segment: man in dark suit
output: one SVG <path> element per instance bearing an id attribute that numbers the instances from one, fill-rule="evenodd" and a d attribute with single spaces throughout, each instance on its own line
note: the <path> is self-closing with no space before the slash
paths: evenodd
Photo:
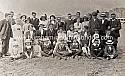
<path id="1" fill-rule="evenodd" d="M 110 24 L 111 34 L 115 40 L 116 42 L 115 41 L 114 46 L 116 49 L 117 50 L 118 37 L 120 37 L 120 35 L 119 31 L 121 28 L 121 24 L 120 20 L 116 19 L 116 14 L 112 13 L 111 15 Z"/>
<path id="2" fill-rule="evenodd" d="M 80 12 L 77 12 L 76 14 L 76 18 L 74 19 L 74 23 L 78 22 L 77 21 L 77 19 L 80 19 L 80 23 L 84 22 L 83 21 L 83 18 L 80 17 Z"/>
<path id="3" fill-rule="evenodd" d="M 9 48 L 9 43 L 10 37 L 14 37 L 12 35 L 11 20 L 11 14 L 10 13 L 6 13 L 5 15 L 5 19 L 1 21 L 0 22 L 0 38 L 2 41 L 2 52 L 0 53 L 2 58 L 3 55 L 4 56 L 6 56 Z"/>
<path id="4" fill-rule="evenodd" d="M 100 34 L 101 36 L 105 36 L 107 34 L 105 33 L 109 26 L 109 22 L 107 18 L 106 20 L 106 14 L 105 13 L 101 13 L 100 17 L 103 19 L 100 19 L 101 23 L 101 27 Z"/>
<path id="5" fill-rule="evenodd" d="M 30 23 L 33 25 L 36 30 L 39 30 L 39 25 L 38 27 L 39 23 L 39 19 L 37 17 L 36 19 L 36 14 L 37 13 L 33 12 L 32 13 L 33 18 L 31 18 Z"/>
<path id="6" fill-rule="evenodd" d="M 10 12 L 11 16 L 11 25 L 17 24 L 16 23 L 14 18 L 13 18 L 14 16 L 14 12 L 12 11 Z"/>
<path id="7" fill-rule="evenodd" d="M 66 24 L 65 26 L 64 22 L 61 21 L 61 17 L 58 17 L 57 20 L 57 25 L 58 31 L 61 26 L 63 30 L 66 31 Z"/>
<path id="8" fill-rule="evenodd" d="M 73 25 L 74 21 L 73 22 L 72 15 L 70 14 L 68 14 L 68 19 L 65 20 L 66 30 L 67 32 L 69 30 L 71 25 Z"/>
<path id="9" fill-rule="evenodd" d="M 95 30 L 98 30 L 100 34 L 101 26 L 101 22 L 97 17 L 98 14 L 95 12 L 92 13 L 92 18 L 89 22 L 89 30 L 91 35 L 93 35 Z"/>

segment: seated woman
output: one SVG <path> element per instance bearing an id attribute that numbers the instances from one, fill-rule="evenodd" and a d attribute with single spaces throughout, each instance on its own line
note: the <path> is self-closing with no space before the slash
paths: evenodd
<path id="1" fill-rule="evenodd" d="M 56 45 L 53 52 L 54 55 L 59 57 L 61 59 L 67 59 L 65 58 L 73 52 L 69 49 L 69 48 L 66 42 L 63 38 L 60 38 L 56 44 Z"/>
<path id="2" fill-rule="evenodd" d="M 70 49 L 72 50 L 73 58 L 77 57 L 76 56 L 81 54 L 82 52 L 81 47 L 78 41 L 76 40 L 78 39 L 74 39 L 73 42 L 72 44 L 71 42 Z"/>

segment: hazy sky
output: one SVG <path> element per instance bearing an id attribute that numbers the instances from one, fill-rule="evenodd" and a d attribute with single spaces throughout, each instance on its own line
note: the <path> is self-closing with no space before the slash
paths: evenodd
<path id="1" fill-rule="evenodd" d="M 4 12 L 6 12 L 11 11 L 11 10 L 16 12 L 17 13 L 27 14 L 31 14 L 32 11 L 34 11 L 38 12 L 38 15 L 46 13 L 49 14 L 55 14 L 59 15 L 69 13 L 73 13 L 73 14 L 78 11 L 81 11 L 83 13 L 90 12 L 90 11 L 98 9 L 105 10 L 117 7 L 125 7 L 125 0 L 0 0 L 0 10 Z"/>

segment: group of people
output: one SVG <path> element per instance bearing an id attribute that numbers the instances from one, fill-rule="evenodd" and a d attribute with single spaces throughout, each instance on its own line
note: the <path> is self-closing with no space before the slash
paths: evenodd
<path id="1" fill-rule="evenodd" d="M 116 14 L 114 13 L 111 14 L 111 18 L 108 18 L 107 14 L 105 12 L 101 12 L 101 13 L 97 10 L 88 15 L 86 15 L 83 17 L 80 16 L 80 12 L 76 13 L 75 17 L 73 17 L 71 13 L 67 14 L 67 18 L 57 17 L 55 15 L 51 15 L 49 18 L 46 14 L 39 19 L 36 17 L 37 13 L 36 12 L 32 12 L 32 17 L 28 17 L 25 15 L 23 15 L 19 18 L 15 19 L 13 18 L 14 14 L 14 12 L 6 13 L 5 15 L 5 19 L 0 22 L 0 37 L 2 44 L 2 49 L 0 52 L 0 56 L 2 57 L 10 55 L 12 59 L 17 59 L 23 57 L 23 58 L 42 57 L 42 56 L 49 57 L 49 56 L 56 57 L 60 59 L 66 59 L 71 57 L 72 58 L 80 57 L 87 56 L 85 57 L 96 59 L 94 58 L 102 57 L 108 59 L 112 59 L 117 57 L 118 56 L 118 52 L 117 47 L 118 39 L 120 36 L 119 30 L 121 29 L 121 22 L 116 18 Z M 11 43 L 11 54 L 8 54 L 9 44 L 10 36 L 13 39 Z"/>

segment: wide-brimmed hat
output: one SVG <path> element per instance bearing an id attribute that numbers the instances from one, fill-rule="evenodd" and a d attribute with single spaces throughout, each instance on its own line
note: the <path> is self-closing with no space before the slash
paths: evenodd
<path id="1" fill-rule="evenodd" d="M 106 17 L 106 13 L 101 13 L 100 17 Z"/>
<path id="2" fill-rule="evenodd" d="M 115 13 L 111 13 L 111 15 L 117 15 Z"/>
<path id="3" fill-rule="evenodd" d="M 97 16 L 99 14 L 96 12 L 92 12 L 92 16 Z"/>
<path id="4" fill-rule="evenodd" d="M 111 45 L 115 43 L 111 40 L 107 40 L 106 44 L 111 44 Z"/>

